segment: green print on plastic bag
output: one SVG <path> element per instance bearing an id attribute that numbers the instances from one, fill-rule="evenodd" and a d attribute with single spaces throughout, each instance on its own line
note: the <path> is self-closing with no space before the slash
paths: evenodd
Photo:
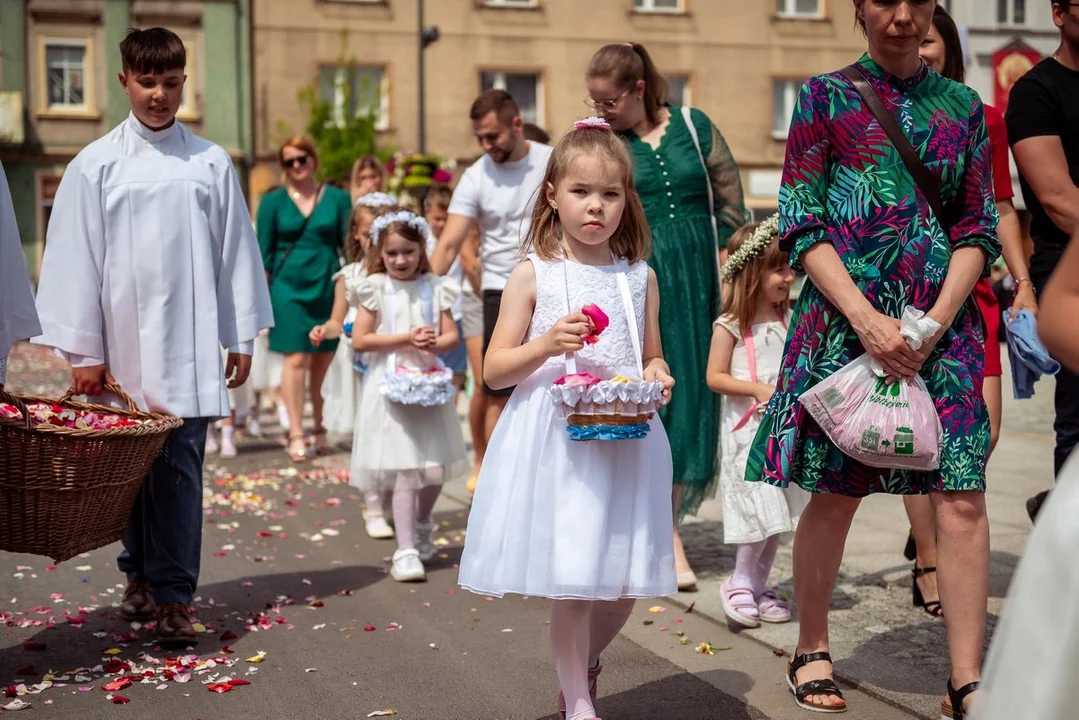
<path id="1" fill-rule="evenodd" d="M 913 455 L 915 450 L 915 439 L 913 429 L 908 427 L 896 427 L 896 432 L 894 439 L 893 452 L 898 455 Z"/>
<path id="2" fill-rule="evenodd" d="M 910 407 L 908 402 L 904 399 L 900 399 L 901 395 L 901 389 L 899 381 L 887 384 L 884 378 L 878 378 L 874 390 L 868 398 L 869 402 L 883 406 L 892 409 L 906 409 Z"/>

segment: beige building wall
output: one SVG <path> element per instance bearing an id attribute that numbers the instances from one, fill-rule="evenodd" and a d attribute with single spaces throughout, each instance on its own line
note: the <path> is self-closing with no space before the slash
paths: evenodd
<path id="1" fill-rule="evenodd" d="M 667 4 L 662 0 L 426 0 L 426 24 L 439 26 L 442 38 L 426 50 L 427 150 L 467 161 L 478 155 L 467 117 L 469 105 L 480 90 L 480 74 L 485 71 L 535 73 L 539 78 L 537 122 L 555 137 L 588 112 L 583 74 L 590 57 L 601 44 L 633 40 L 645 44 L 663 73 L 688 79 L 689 103 L 706 111 L 726 137 L 742 169 L 748 204 L 762 209 L 773 208 L 784 151 L 784 136 L 773 131 L 774 81 L 795 81 L 786 98 L 810 75 L 833 70 L 857 58 L 865 43 L 855 28 L 850 0 L 818 0 L 818 16 L 792 18 L 778 15 L 779 7 L 795 7 L 795 0 L 681 0 L 680 12 L 646 12 L 634 7 Z M 320 65 L 333 66 L 341 55 L 359 65 L 381 68 L 385 77 L 387 124 L 384 141 L 397 149 L 417 150 L 417 0 L 262 0 L 254 4 L 255 148 L 265 163 L 254 184 L 265 185 L 278 177 L 272 159 L 281 126 L 301 131 L 305 121 L 297 100 L 298 89 L 315 81 Z M 790 111 L 782 102 L 781 117 Z"/>

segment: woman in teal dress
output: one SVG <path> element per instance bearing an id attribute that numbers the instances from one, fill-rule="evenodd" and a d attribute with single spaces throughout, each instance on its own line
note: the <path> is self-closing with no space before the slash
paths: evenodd
<path id="1" fill-rule="evenodd" d="M 676 524 L 686 515 L 695 513 L 703 500 L 714 495 L 718 473 L 719 398 L 704 383 L 713 322 L 719 314 L 718 256 L 732 234 L 747 221 L 738 168 L 722 136 L 703 111 L 690 109 L 690 126 L 685 119 L 683 109 L 667 107 L 667 85 L 642 45 L 632 43 L 607 44 L 593 56 L 586 76 L 591 106 L 623 137 L 634 161 L 636 185 L 654 238 L 650 265 L 655 269 L 660 289 L 660 323 L 665 354 L 678 385 L 670 404 L 660 411 L 673 450 Z M 676 529 L 675 542 L 679 587 L 687 590 L 696 584 Z M 713 197 L 714 211 L 710 210 L 709 188 Z"/>
<path id="2" fill-rule="evenodd" d="M 286 185 L 266 194 L 260 202 L 257 218 L 257 231 L 269 284 L 275 324 L 269 335 L 270 350 L 284 355 L 281 383 L 281 392 L 289 417 L 288 453 L 294 462 L 306 460 L 308 453 L 302 427 L 305 385 L 309 388 L 314 427 L 314 446 L 316 453 L 328 446 L 322 424 L 322 383 L 339 341 L 323 341 L 316 349 L 308 338 L 311 329 L 329 320 L 334 300 L 334 275 L 341 267 L 340 254 L 349 225 L 352 204 L 347 191 L 318 183 L 315 177 L 318 161 L 314 146 L 306 138 L 292 138 L 279 148 L 279 160 L 286 177 Z"/>

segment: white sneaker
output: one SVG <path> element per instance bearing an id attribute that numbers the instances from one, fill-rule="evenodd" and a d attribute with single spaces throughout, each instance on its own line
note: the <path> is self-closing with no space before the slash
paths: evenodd
<path id="1" fill-rule="evenodd" d="M 220 458 L 233 458 L 237 457 L 238 453 L 234 440 L 230 437 L 224 437 L 223 435 L 220 447 Z"/>
<path id="2" fill-rule="evenodd" d="M 248 435 L 253 438 L 263 438 L 263 433 L 260 424 L 257 418 L 253 414 L 248 417 L 245 427 L 245 430 Z"/>
<path id="3" fill-rule="evenodd" d="M 220 447 L 217 438 L 217 432 L 215 428 L 211 427 L 207 432 L 205 446 L 205 455 L 214 455 L 220 453 Z"/>
<path id="4" fill-rule="evenodd" d="M 436 526 L 434 522 L 426 523 L 421 523 L 417 522 L 415 529 L 415 534 L 414 539 L 416 549 L 422 562 L 428 562 L 434 558 L 437 552 L 433 536 Z"/>
<path id="5" fill-rule="evenodd" d="M 363 515 L 365 522 L 365 529 L 367 534 L 373 539 L 391 539 L 395 537 L 394 531 L 390 526 L 381 512 L 369 511 L 364 511 Z"/>
<path id="6" fill-rule="evenodd" d="M 426 580 L 426 574 L 418 552 L 414 549 L 398 549 L 393 556 L 390 574 L 395 581 L 402 582 L 421 582 Z"/>

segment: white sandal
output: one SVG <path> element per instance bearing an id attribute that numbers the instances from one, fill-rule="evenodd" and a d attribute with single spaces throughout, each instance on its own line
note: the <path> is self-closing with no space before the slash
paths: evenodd
<path id="1" fill-rule="evenodd" d="M 760 617 L 757 603 L 751 588 L 734 588 L 730 587 L 731 578 L 727 578 L 721 586 L 721 596 L 724 612 L 727 618 L 737 625 L 748 628 L 755 628 L 760 627 Z M 748 614 L 748 610 L 752 610 L 755 614 Z"/>
<path id="2" fill-rule="evenodd" d="M 760 621 L 770 623 L 780 624 L 790 622 L 792 618 L 792 613 L 788 604 L 778 598 L 777 594 L 774 589 L 768 589 L 756 597 Z"/>

